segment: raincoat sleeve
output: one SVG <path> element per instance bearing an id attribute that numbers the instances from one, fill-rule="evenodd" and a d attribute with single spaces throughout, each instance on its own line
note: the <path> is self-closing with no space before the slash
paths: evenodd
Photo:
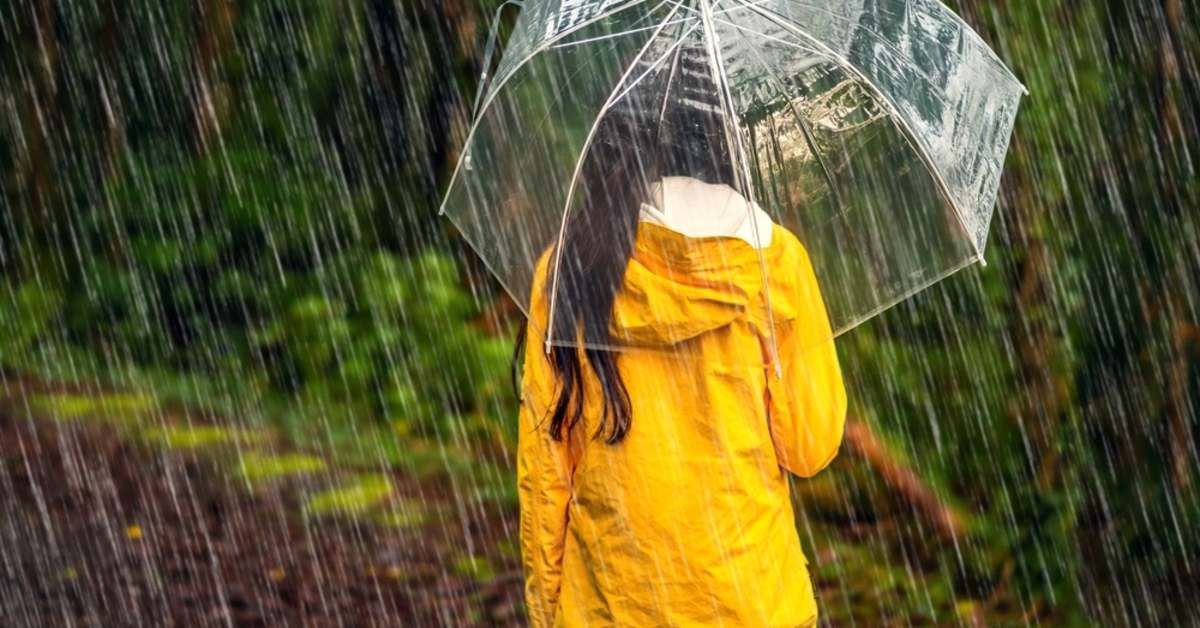
<path id="1" fill-rule="evenodd" d="M 800 476 L 811 477 L 829 464 L 838 452 L 843 436 L 847 399 L 830 326 L 822 296 L 807 253 L 790 232 L 787 237 L 794 250 L 789 256 L 788 267 L 800 269 L 788 291 L 785 316 L 776 318 L 775 324 L 782 375 L 768 374 L 768 408 L 771 432 L 779 465 Z"/>
<path id="2" fill-rule="evenodd" d="M 556 442 L 549 436 L 548 427 L 555 399 L 556 381 L 538 334 L 532 328 L 527 335 L 519 425 L 517 473 L 520 508 L 520 536 L 527 605 L 531 628 L 551 628 L 559 597 L 569 504 L 572 496 L 571 478 L 573 469 L 568 441 Z M 548 319 L 542 281 L 535 281 L 531 303 L 531 322 L 544 328 L 544 322 Z"/>

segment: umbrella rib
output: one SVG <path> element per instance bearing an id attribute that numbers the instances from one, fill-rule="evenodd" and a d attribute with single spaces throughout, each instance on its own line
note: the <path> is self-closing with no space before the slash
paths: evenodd
<path id="1" fill-rule="evenodd" d="M 610 11 L 602 13 L 596 16 L 543 41 L 540 47 L 518 62 L 496 83 L 491 84 L 488 94 L 473 121 L 463 146 L 468 148 L 478 129 L 483 117 L 500 91 L 513 75 L 541 52 L 547 50 L 555 43 L 574 33 L 602 19 L 616 14 L 640 4 L 649 0 L 631 0 L 631 1 Z M 461 170 L 462 160 L 456 165 L 449 184 L 447 190 L 452 190 Z M 678 5 L 678 0 L 662 0 L 649 12 L 652 13 L 662 6 L 668 4 Z M 448 192 L 439 209 L 439 215 L 445 215 L 445 203 L 450 199 Z"/>
<path id="2" fill-rule="evenodd" d="M 514 5 L 523 8 L 523 2 L 520 0 L 508 0 L 497 8 L 493 20 L 490 30 L 485 49 L 483 64 L 484 64 L 480 79 L 479 90 L 476 95 L 472 109 L 472 118 L 473 120 L 478 110 L 479 103 L 484 93 L 484 88 L 491 69 L 491 62 L 499 29 L 501 13 L 507 6 Z"/>
<path id="3" fill-rule="evenodd" d="M 668 3 L 673 5 L 680 9 L 691 13 L 698 14 L 698 10 L 684 4 L 684 0 L 664 0 L 664 3 Z"/>
<path id="4" fill-rule="evenodd" d="M 797 108 L 782 82 L 762 56 L 754 46 L 748 46 L 748 48 L 781 93 L 785 96 L 788 106 L 796 120 L 814 157 L 818 163 L 825 178 L 839 210 L 844 208 L 839 190 L 835 183 L 830 169 L 824 158 L 818 150 L 814 134 L 805 117 Z M 743 29 L 756 34 L 757 32 L 750 29 Z M 817 51 L 811 50 L 821 56 L 826 56 Z M 735 24 L 730 25 L 741 28 Z M 785 43 L 783 40 L 776 40 Z"/>
<path id="5" fill-rule="evenodd" d="M 923 290 L 927 287 L 956 273 L 970 265 L 974 260 L 966 259 L 932 277 L 924 283 L 908 289 L 904 292 L 879 306 L 840 325 L 837 331 L 833 333 L 833 337 L 838 337 L 848 332 L 864 322 L 906 300 Z"/>
<path id="6" fill-rule="evenodd" d="M 864 33 L 869 34 L 871 38 L 894 53 L 898 61 L 915 72 L 920 79 L 935 89 L 939 86 L 923 68 L 919 67 L 905 57 L 905 53 L 892 42 L 870 29 L 861 29 Z M 845 17 L 827 9 L 800 1 L 800 4 L 837 20 L 854 25 L 858 24 Z M 736 9 L 756 8 L 780 0 L 741 0 L 743 5 L 725 10 L 724 13 L 729 13 Z M 992 51 L 993 60 L 998 62 L 1005 71 L 1021 88 L 1024 93 L 1028 94 L 1027 90 L 1011 73 L 1006 66 L 995 57 L 994 51 Z M 939 99 L 946 100 L 941 94 L 935 92 Z M 974 33 L 969 27 L 962 30 Z M 983 47 L 991 51 L 985 44 Z M 981 39 L 978 43 L 983 43 Z"/>
<path id="7" fill-rule="evenodd" d="M 612 98 L 610 105 L 619 101 L 627 94 L 638 85 L 642 79 L 659 66 L 665 58 L 673 52 L 677 51 L 680 43 L 699 27 L 698 22 L 682 35 L 679 42 L 671 47 L 644 72 L 626 86 L 624 90 L 619 94 Z"/>
<path id="8" fill-rule="evenodd" d="M 712 15 L 728 14 L 747 8 L 747 7 L 739 5 L 733 6 L 714 11 Z M 778 0 L 756 0 L 749 4 L 756 5 L 765 4 L 769 2 L 773 2 Z"/>
<path id="9" fill-rule="evenodd" d="M 548 316 L 547 334 L 545 340 L 545 354 L 550 353 L 556 319 L 555 312 L 557 300 L 563 240 L 573 198 L 582 167 L 592 141 L 604 116 L 619 97 L 617 93 L 625 83 L 661 33 L 669 24 L 671 20 L 679 10 L 681 5 L 675 2 L 674 7 L 657 29 L 649 38 L 627 68 L 598 114 L 583 144 L 568 191 L 555 251 L 555 258 Z M 650 69 L 647 73 L 682 43 L 686 36 L 676 41 Z M 695 30 L 695 25 L 689 32 Z"/>
<path id="10" fill-rule="evenodd" d="M 1029 94 L 1028 90 L 1010 70 L 986 41 L 958 15 L 943 6 L 941 8 L 958 24 L 961 30 L 981 48 L 987 51 L 991 60 L 1001 67 L 1011 80 L 1017 83 L 1025 95 Z M 815 4 L 801 0 L 791 0 L 797 4 L 813 9 L 840 21 L 852 24 L 858 24 L 846 17 Z M 875 31 L 864 29 L 882 44 L 903 57 L 903 52 L 896 47 L 894 43 L 881 37 Z M 905 64 L 917 70 L 927 81 L 932 82 L 922 70 L 906 59 Z M 778 0 L 758 0 L 752 3 L 755 6 L 777 1 Z"/>
<path id="11" fill-rule="evenodd" d="M 535 57 L 538 53 L 546 51 L 554 47 L 556 43 L 585 28 L 601 20 L 648 1 L 649 0 L 633 0 L 628 3 L 606 12 L 601 13 L 570 28 L 552 37 L 547 38 L 542 42 L 540 47 L 536 49 L 526 57 L 517 62 L 495 89 L 485 103 L 484 108 L 485 109 L 509 77 Z M 660 0 L 643 18 L 647 17 L 663 6 L 669 4 L 678 5 L 679 0 Z M 611 37 L 637 32 L 636 30 L 614 33 Z"/>
<path id="12" fill-rule="evenodd" d="M 783 28 L 825 50 L 825 54 L 836 60 L 845 71 L 852 74 L 875 93 L 883 107 L 887 110 L 907 141 L 914 149 L 932 175 L 940 191 L 951 207 L 975 253 L 975 259 L 986 267 L 986 263 L 974 236 L 967 227 L 960 208 L 950 191 L 940 171 L 934 164 L 932 158 L 927 149 L 902 116 L 897 112 L 889 99 L 885 97 L 880 89 L 843 56 L 801 30 L 773 11 L 749 4 L 746 0 L 736 0 L 752 11 L 775 23 Z"/>
<path id="13" fill-rule="evenodd" d="M 657 125 L 656 130 L 655 143 L 658 144 L 663 124 L 665 119 L 665 115 L 670 99 L 670 90 L 673 82 L 678 71 L 680 52 L 680 48 L 676 46 L 674 57 L 672 61 L 671 73 L 667 77 L 666 85 L 663 91 L 663 98 Z"/>
<path id="14" fill-rule="evenodd" d="M 702 18 L 705 29 L 710 58 L 714 65 L 720 98 L 725 106 L 728 122 L 726 126 L 726 141 L 737 151 L 733 153 L 740 162 L 743 180 L 741 187 L 746 192 L 747 207 L 753 233 L 757 244 L 755 248 L 759 259 L 759 267 L 771 334 L 771 344 L 772 360 L 777 378 L 782 379 L 782 370 L 779 358 L 778 346 L 765 259 L 759 237 L 759 231 L 755 209 L 756 205 L 747 156 L 741 135 L 736 129 L 730 129 L 728 125 L 736 125 L 737 116 L 715 28 L 713 24 L 712 9 L 709 0 L 701 0 Z"/>
<path id="15" fill-rule="evenodd" d="M 962 19 L 950 12 L 953 18 L 964 32 L 978 44 L 990 53 L 990 59 L 998 64 L 1012 80 L 1018 84 L 1024 94 L 1028 95 L 1028 90 L 1012 73 L 991 47 L 986 44 L 974 29 L 965 24 Z M 875 31 L 863 28 L 863 32 L 869 33 L 877 42 L 897 54 L 898 59 L 918 73 L 924 81 L 936 87 L 936 82 L 921 68 L 904 57 L 904 53 L 892 42 L 882 37 Z M 824 14 L 834 19 L 856 26 L 857 22 L 851 20 L 845 16 L 808 2 L 796 1 L 798 4 Z M 735 7 L 719 12 L 728 13 L 736 9 L 760 7 L 780 0 L 739 0 L 742 6 Z"/>
<path id="16" fill-rule="evenodd" d="M 826 55 L 820 51 L 814 48 L 810 48 L 769 35 L 736 23 L 720 19 L 714 19 L 714 21 L 723 24 L 736 28 L 746 33 L 768 40 L 820 56 L 825 57 Z"/>
<path id="17" fill-rule="evenodd" d="M 551 49 L 559 50 L 574 46 L 606 40 L 651 30 L 653 30 L 659 26 L 656 25 L 624 31 L 607 35 L 554 45 L 549 47 Z M 683 18 L 667 24 L 668 25 L 683 23 L 695 18 Z M 660 4 L 675 4 L 677 3 L 667 1 Z"/>

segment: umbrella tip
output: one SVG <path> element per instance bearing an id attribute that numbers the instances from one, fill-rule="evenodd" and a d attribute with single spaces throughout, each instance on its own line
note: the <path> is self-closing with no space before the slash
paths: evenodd
<path id="1" fill-rule="evenodd" d="M 977 258 L 977 260 L 981 266 L 986 267 L 987 265 L 986 259 L 981 255 Z"/>
<path id="2" fill-rule="evenodd" d="M 551 351 L 551 342 L 549 338 L 545 341 L 544 346 L 544 351 L 546 355 L 549 355 Z"/>
<path id="3" fill-rule="evenodd" d="M 782 379 L 782 371 L 781 366 L 777 361 L 774 366 L 775 366 L 775 371 L 777 378 L 778 379 Z"/>

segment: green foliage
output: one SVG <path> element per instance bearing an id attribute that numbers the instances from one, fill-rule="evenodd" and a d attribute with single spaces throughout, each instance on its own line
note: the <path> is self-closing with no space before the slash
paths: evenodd
<path id="1" fill-rule="evenodd" d="M 311 516 L 317 516 L 338 514 L 349 515 L 360 515 L 364 514 L 392 495 L 393 485 L 386 475 L 378 474 L 359 475 L 350 484 L 313 495 L 305 502 L 305 513 Z"/>
<path id="2" fill-rule="evenodd" d="M 250 444 L 263 440 L 266 435 L 246 430 L 241 430 L 215 426 L 189 426 L 165 425 L 156 427 L 144 427 L 138 431 L 139 437 L 147 443 L 169 449 L 189 449 L 229 443 Z"/>
<path id="3" fill-rule="evenodd" d="M 0 370 L 17 367 L 24 362 L 32 359 L 36 347 L 39 342 L 54 339 L 58 331 L 55 325 L 60 319 L 63 309 L 63 296 L 59 290 L 31 282 L 15 285 L 9 282 L 1 282 L 0 287 L 0 337 Z"/>
<path id="4" fill-rule="evenodd" d="M 412 499 L 392 499 L 388 506 L 374 513 L 371 519 L 380 525 L 393 528 L 411 528 L 418 527 L 430 520 L 430 508 L 424 501 Z"/>
<path id="5" fill-rule="evenodd" d="M 1161 39 L 1189 31 L 1180 24 L 1174 34 L 1152 29 L 1151 3 L 1034 1 L 998 5 L 965 0 L 955 3 L 967 18 L 980 18 L 983 34 L 1031 90 L 1018 118 L 985 269 L 961 273 L 846 336 L 839 346 L 857 398 L 854 412 L 886 435 L 929 483 L 957 499 L 973 514 L 973 541 L 944 555 L 945 564 L 958 565 L 960 588 L 1010 591 L 1023 606 L 1053 605 L 1056 625 L 1085 624 L 1080 611 L 1162 625 L 1188 624 L 1178 602 L 1186 599 L 1188 558 L 1200 552 L 1200 536 L 1175 524 L 1200 517 L 1195 448 L 1200 430 L 1195 382 L 1200 378 L 1200 349 L 1185 339 L 1200 317 L 1194 294 L 1200 265 L 1193 246 L 1200 220 L 1195 171 L 1198 136 L 1171 121 L 1196 124 L 1183 84 L 1196 77 L 1172 73 L 1161 63 L 1167 54 L 1197 55 L 1196 38 Z M 1194 25 L 1200 16 L 1194 4 L 1181 3 L 1179 19 Z M 1134 590 L 1134 582 L 1160 582 L 1153 594 Z"/>
<path id="6" fill-rule="evenodd" d="M 63 421 L 83 419 L 91 421 L 124 424 L 134 423 L 145 417 L 157 414 L 160 410 L 160 405 L 154 397 L 142 394 L 103 394 L 99 395 L 85 394 L 52 394 L 32 397 L 31 408 L 34 413 L 46 415 L 55 420 Z"/>
<path id="7" fill-rule="evenodd" d="M 370 202 L 346 196 L 336 181 L 317 175 L 298 177 L 295 163 L 255 147 L 233 148 L 196 161 L 181 154 L 152 152 L 131 160 L 125 178 L 113 184 L 107 204 L 84 215 L 84 243 L 69 299 L 30 284 L 19 286 L 4 317 L 19 323 L 7 341 L 23 348 L 53 330 L 65 329 L 72 341 L 89 348 L 115 347 L 120 363 L 183 369 L 220 378 L 249 378 L 266 387 L 317 404 L 330 403 L 386 423 L 406 434 L 485 441 L 501 435 L 492 422 L 506 413 L 512 398 L 504 384 L 509 350 L 505 341 L 489 338 L 465 323 L 479 314 L 479 304 L 460 286 L 460 274 L 454 259 L 432 247 L 410 258 L 388 251 L 369 236 Z"/>
<path id="8" fill-rule="evenodd" d="M 315 456 L 300 454 L 286 454 L 274 455 L 249 452 L 240 456 L 240 462 L 238 466 L 240 475 L 249 483 L 253 484 L 291 475 L 312 473 L 326 470 L 327 466 L 323 459 Z"/>
<path id="9" fill-rule="evenodd" d="M 457 575 L 471 577 L 480 582 L 485 582 L 495 577 L 495 571 L 490 562 L 486 557 L 480 556 L 465 556 L 455 561 L 453 568 L 453 572 Z"/>
<path id="10" fill-rule="evenodd" d="M 410 472 L 449 471 L 469 498 L 513 505 L 515 485 L 501 466 L 466 462 L 473 444 L 515 442 L 514 400 L 507 381 L 508 344 L 472 328 L 484 296 L 464 289 L 454 243 L 432 209 L 465 127 L 486 20 L 497 3 L 234 0 L 228 29 L 214 12 L 196 14 L 193 4 L 135 1 L 119 4 L 120 37 L 104 37 L 106 3 L 63 5 L 43 31 L 21 7 L 0 8 L 0 91 L 0 207 L 0 370 L 76 378 L 99 374 L 150 383 L 158 395 L 212 408 L 330 450 L 334 463 L 388 463 Z M 1178 625 L 1145 596 L 1182 599 L 1190 557 L 1200 554 L 1197 447 L 1200 394 L 1200 295 L 1200 188 L 1196 181 L 1200 3 L 952 0 L 949 4 L 974 24 L 1031 91 L 1018 118 L 984 271 L 966 270 L 838 340 L 856 417 L 870 424 L 928 484 L 969 519 L 971 537 L 939 555 L 940 577 L 914 587 L 886 556 L 832 543 L 844 563 L 823 567 L 858 607 L 833 611 L 871 626 L 888 611 L 912 623 L 971 623 L 993 591 L 1017 601 L 1005 618 L 1053 607 L 1055 625 L 1081 625 L 1079 608 L 1145 625 Z M 384 524 L 418 525 L 428 513 L 390 499 L 377 478 L 312 498 L 315 511 L 367 513 Z M 869 470 L 815 480 L 826 499 L 816 516 L 833 521 L 900 516 L 870 492 Z M 38 397 L 34 409 L 60 418 L 147 416 L 160 410 L 158 399 Z M 320 469 L 320 460 L 264 457 L 244 458 L 241 471 L 248 481 Z M 166 429 L 150 436 L 162 443 L 200 444 L 223 435 Z M 577 141 L 587 119 L 550 129 L 561 143 Z M 208 113 L 216 126 L 206 135 L 196 122 Z M 198 89 L 199 65 L 207 68 L 208 91 Z"/>
<path id="11" fill-rule="evenodd" d="M 473 302 L 458 285 L 455 264 L 448 258 L 431 250 L 414 259 L 405 261 L 382 252 L 367 256 L 352 254 L 332 260 L 311 278 L 312 291 L 301 291 L 286 312 L 250 336 L 252 345 L 260 355 L 274 355 L 273 381 L 281 388 L 293 386 L 349 402 L 365 400 L 372 413 L 390 419 L 401 432 L 448 437 L 465 414 L 494 410 L 491 386 L 504 375 L 508 351 L 503 342 L 489 339 L 464 323 L 477 312 Z"/>

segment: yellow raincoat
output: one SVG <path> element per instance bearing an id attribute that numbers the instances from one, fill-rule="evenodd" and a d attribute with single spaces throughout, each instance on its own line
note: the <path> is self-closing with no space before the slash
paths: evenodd
<path id="1" fill-rule="evenodd" d="M 536 334 L 530 332 L 523 377 L 518 460 L 521 541 L 531 627 L 709 627 L 795 628 L 816 625 L 817 606 L 797 532 L 784 469 L 808 478 L 822 469 L 836 456 L 842 438 L 846 398 L 829 325 L 806 251 L 791 233 L 776 224 L 770 245 L 764 248 L 783 378 L 763 366 L 770 335 L 757 251 L 746 242 L 728 237 L 688 238 L 665 227 L 643 222 L 639 228 L 624 287 L 614 306 L 613 333 L 631 344 L 669 350 L 621 352 L 617 361 L 632 404 L 632 424 L 626 439 L 615 446 L 591 440 L 601 413 L 601 388 L 584 360 L 586 405 L 582 422 L 561 443 L 550 439 L 547 426 L 556 400 L 557 380 Z M 532 325 L 545 330 L 548 315 L 545 255 L 536 272 L 531 301 Z"/>

